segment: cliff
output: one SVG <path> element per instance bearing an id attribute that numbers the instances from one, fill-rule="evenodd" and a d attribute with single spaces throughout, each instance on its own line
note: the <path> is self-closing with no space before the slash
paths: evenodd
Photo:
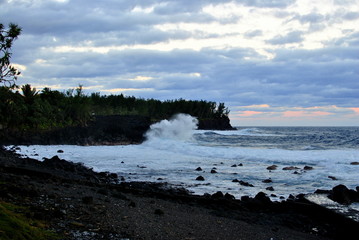
<path id="1" fill-rule="evenodd" d="M 236 129 L 232 127 L 230 123 L 230 119 L 227 117 L 220 117 L 220 118 L 202 119 L 199 120 L 198 129 L 207 130 L 234 130 Z"/>
<path id="2" fill-rule="evenodd" d="M 24 132 L 16 131 L 9 131 L 3 130 L 0 134 L 0 145 L 34 145 L 38 144 L 43 145 L 70 144 L 68 145 L 110 145 L 133 144 L 142 143 L 145 139 L 144 135 L 152 123 L 149 117 L 139 116 L 131 116 L 113 115 L 111 116 L 97 116 L 84 127 L 79 126 L 69 127 L 48 131 L 28 131 Z M 221 117 L 223 118 L 207 119 L 199 119 L 198 129 L 209 130 L 233 130 L 234 128 L 230 125 L 230 121 L 228 117 Z"/>

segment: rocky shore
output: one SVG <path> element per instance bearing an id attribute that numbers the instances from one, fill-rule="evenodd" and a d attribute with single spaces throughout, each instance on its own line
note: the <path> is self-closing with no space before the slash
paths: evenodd
<path id="1" fill-rule="evenodd" d="M 191 195 L 184 189 L 176 189 L 164 183 L 121 182 L 116 174 L 105 172 L 98 173 L 85 166 L 60 159 L 56 156 L 41 162 L 30 158 L 20 158 L 15 153 L 0 149 L 0 203 L 8 203 L 26 207 L 24 213 L 28 219 L 35 219 L 42 222 L 42 227 L 52 231 L 61 239 L 202 239 L 357 239 L 358 223 L 341 215 L 307 201 L 303 195 L 294 196 L 282 202 L 273 202 L 263 193 L 259 193 L 253 198 L 243 196 L 241 200 L 235 199 L 231 195 L 219 192 L 212 195 L 197 196 Z M 354 201 L 358 195 L 357 190 L 348 190 L 350 199 L 345 198 L 343 204 Z M 339 188 L 328 191 L 328 195 L 344 197 L 340 192 L 346 191 L 344 187 Z M 0 238 L 5 240 L 5 232 L 0 228 Z"/>

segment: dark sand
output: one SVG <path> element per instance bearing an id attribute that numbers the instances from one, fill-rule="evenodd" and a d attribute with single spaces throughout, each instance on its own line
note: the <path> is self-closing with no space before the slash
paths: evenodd
<path id="1" fill-rule="evenodd" d="M 29 207 L 31 211 L 31 217 L 45 221 L 48 228 L 60 234 L 63 239 L 192 239 L 231 239 L 256 240 L 303 239 L 307 240 L 316 239 L 356 239 L 359 224 L 317 206 L 299 199 L 295 200 L 289 200 L 283 203 L 275 203 L 252 199 L 245 201 L 233 200 L 225 197 L 197 196 L 192 196 L 182 189 L 176 190 L 164 184 L 140 183 L 128 183 L 114 184 L 116 175 L 95 173 L 89 169 L 78 164 L 74 164 L 59 160 L 41 162 L 31 159 L 22 159 L 9 152 L 0 149 L 0 201 L 9 202 Z"/>

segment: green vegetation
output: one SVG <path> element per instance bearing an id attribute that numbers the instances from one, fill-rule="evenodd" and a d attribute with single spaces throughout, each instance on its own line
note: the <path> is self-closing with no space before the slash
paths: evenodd
<path id="1" fill-rule="evenodd" d="M 10 61 L 12 53 L 11 52 L 11 48 L 13 43 L 18 37 L 21 33 L 22 29 L 18 26 L 16 24 L 10 23 L 7 30 L 2 23 L 0 23 L 0 79 L 0 83 L 2 83 L 10 87 L 14 87 L 15 86 L 15 82 L 20 74 L 20 73 L 15 67 L 11 65 Z"/>
<path id="2" fill-rule="evenodd" d="M 84 94 L 82 86 L 62 92 L 45 88 L 40 92 L 33 88 L 28 84 L 21 87 L 21 93 L 5 86 L 0 87 L 0 129 L 29 130 L 48 130 L 70 126 L 85 126 L 95 115 L 135 115 L 148 116 L 154 121 L 168 118 L 177 113 L 186 113 L 201 119 L 228 117 L 229 109 L 222 103 L 216 104 L 215 102 L 186 100 L 182 99 L 163 101 L 152 99 L 147 99 L 136 98 L 131 96 L 127 97 L 122 94 L 118 95 L 100 95 L 100 93 L 93 93 L 89 95 Z"/>
<path id="3" fill-rule="evenodd" d="M 58 239 L 60 238 L 50 231 L 44 230 L 44 226 L 41 222 L 30 219 L 24 216 L 22 213 L 26 212 L 26 208 L 21 207 L 8 203 L 0 202 L 0 240 L 33 240 Z"/>

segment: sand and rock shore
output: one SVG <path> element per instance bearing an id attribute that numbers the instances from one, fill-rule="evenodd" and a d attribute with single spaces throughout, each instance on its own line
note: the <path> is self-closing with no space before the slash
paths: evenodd
<path id="1" fill-rule="evenodd" d="M 55 156 L 42 162 L 28 158 L 21 158 L 13 152 L 0 149 L 0 188 L 1 192 L 0 201 L 27 207 L 27 217 L 43 221 L 46 228 L 56 233 L 60 239 L 196 239 L 329 239 L 357 239 L 357 231 L 359 223 L 319 206 L 309 202 L 300 194 L 281 202 L 273 202 L 263 193 L 259 193 L 253 198 L 243 196 L 241 200 L 235 199 L 231 195 L 219 192 L 213 195 L 195 196 L 190 194 L 184 189 L 173 188 L 165 183 L 120 182 L 116 174 L 106 172 L 98 173 L 83 165 L 63 160 Z M 351 194 L 357 195 L 357 191 L 351 190 Z M 328 194 L 334 194 L 332 189 Z M 0 236 L 5 233 L 0 230 Z"/>

